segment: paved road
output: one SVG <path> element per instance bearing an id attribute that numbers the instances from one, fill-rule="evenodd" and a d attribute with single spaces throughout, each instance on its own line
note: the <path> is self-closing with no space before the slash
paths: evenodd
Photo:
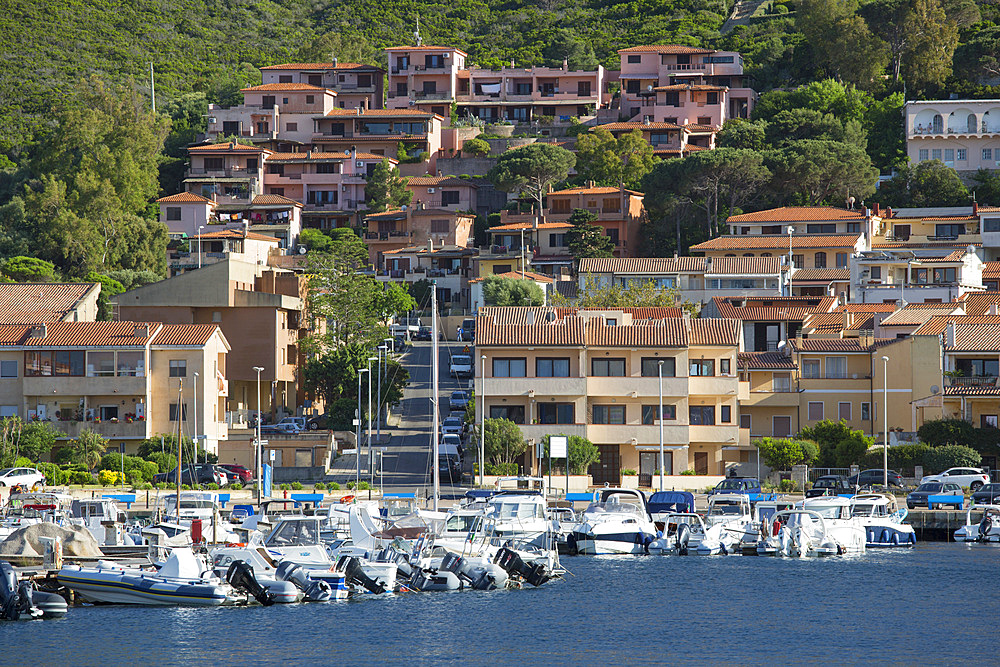
<path id="1" fill-rule="evenodd" d="M 391 492 L 415 491 L 419 495 L 430 494 L 433 483 L 431 463 L 432 437 L 432 409 L 431 342 L 415 342 L 401 360 L 410 375 L 410 382 L 404 393 L 404 397 L 395 412 L 401 417 L 399 426 L 389 429 L 391 436 L 383 457 L 384 490 Z M 442 340 L 439 347 L 439 361 L 440 371 L 439 388 L 441 395 L 439 410 L 442 419 L 449 414 L 448 398 L 454 389 L 467 386 L 469 380 L 463 380 L 461 385 L 448 373 L 450 356 L 462 351 L 463 344 Z M 442 479 L 442 496 L 461 492 L 458 487 L 448 484 L 447 479 Z"/>

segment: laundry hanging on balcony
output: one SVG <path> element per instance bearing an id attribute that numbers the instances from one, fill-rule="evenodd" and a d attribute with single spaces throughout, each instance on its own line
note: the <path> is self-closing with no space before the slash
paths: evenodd
<path id="1" fill-rule="evenodd" d="M 494 84 L 481 84 L 480 86 L 482 94 L 499 94 L 501 91 L 501 83 L 496 83 Z"/>

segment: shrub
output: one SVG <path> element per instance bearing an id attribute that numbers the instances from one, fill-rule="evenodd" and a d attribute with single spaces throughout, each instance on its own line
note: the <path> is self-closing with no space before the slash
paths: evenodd
<path id="1" fill-rule="evenodd" d="M 135 487 L 144 482 L 143 477 L 141 470 L 135 469 L 126 471 L 126 479 L 129 485 Z"/>
<path id="2" fill-rule="evenodd" d="M 91 473 L 84 471 L 75 470 L 71 472 L 72 478 L 72 484 L 89 485 L 94 483 L 94 479 Z"/>
<path id="3" fill-rule="evenodd" d="M 37 464 L 36 468 L 46 476 L 46 485 L 50 486 L 61 485 L 68 483 L 69 473 L 53 463 L 44 462 Z"/>
<path id="4" fill-rule="evenodd" d="M 470 155 L 481 157 L 488 155 L 490 151 L 490 146 L 488 142 L 478 137 L 463 142 L 462 151 Z"/>
<path id="5" fill-rule="evenodd" d="M 355 482 L 351 481 L 346 483 L 346 488 L 349 490 L 354 490 L 355 486 Z"/>
<path id="6" fill-rule="evenodd" d="M 147 481 L 136 486 L 137 491 L 138 490 L 149 490 L 153 489 L 153 485 Z"/>
<path id="7" fill-rule="evenodd" d="M 336 491 L 340 490 L 340 486 L 339 483 L 333 482 L 329 484 L 327 488 L 332 491 Z"/>
<path id="8" fill-rule="evenodd" d="M 29 458 L 22 456 L 16 458 L 15 462 L 13 467 L 35 467 L 35 464 Z"/>
<path id="9" fill-rule="evenodd" d="M 962 445 L 946 445 L 932 448 L 924 455 L 924 464 L 930 471 L 941 472 L 952 467 L 977 467 L 981 464 L 982 458 L 978 452 L 970 447 Z"/>
<path id="10" fill-rule="evenodd" d="M 622 469 L 620 473 L 624 476 L 635 476 L 638 472 L 634 469 Z"/>
<path id="11" fill-rule="evenodd" d="M 358 487 L 359 490 L 368 490 L 371 488 L 368 482 L 366 481 L 361 481 Z"/>
<path id="12" fill-rule="evenodd" d="M 173 484 L 166 482 L 160 482 L 156 484 L 156 488 L 162 490 L 167 490 L 173 488 L 174 486 Z"/>
<path id="13" fill-rule="evenodd" d="M 112 486 L 116 484 L 120 481 L 124 481 L 118 471 L 108 470 L 102 470 L 99 472 L 98 479 L 99 483 L 103 486 Z"/>
<path id="14" fill-rule="evenodd" d="M 146 461 L 153 463 L 157 466 L 157 472 L 168 472 L 176 468 L 177 462 L 176 453 L 172 454 L 164 452 L 154 452 L 145 457 Z"/>
<path id="15" fill-rule="evenodd" d="M 796 491 L 798 486 L 795 480 L 789 479 L 782 479 L 778 487 L 779 491 L 784 492 L 792 492 Z"/>
<path id="16" fill-rule="evenodd" d="M 291 484 L 291 489 L 297 491 L 303 490 L 303 486 L 300 482 L 296 481 Z"/>
<path id="17" fill-rule="evenodd" d="M 893 470 L 911 472 L 917 465 L 925 465 L 925 457 L 932 448 L 926 444 L 916 444 L 912 445 L 902 445 L 888 448 L 888 467 Z M 863 458 L 860 464 L 863 468 L 881 468 L 883 464 L 883 452 L 881 447 L 877 447 Z"/>
<path id="18" fill-rule="evenodd" d="M 691 469 L 688 469 L 680 472 L 681 475 L 686 476 L 694 476 L 697 474 L 695 470 Z"/>
<path id="19" fill-rule="evenodd" d="M 314 484 L 314 491 L 323 491 L 326 489 L 326 485 L 322 482 L 317 482 L 319 483 Z"/>
<path id="20" fill-rule="evenodd" d="M 498 476 L 507 476 L 519 474 L 519 467 L 517 463 L 510 462 L 512 463 L 502 463 L 498 464 L 488 463 L 486 465 L 486 474 Z"/>
<path id="21" fill-rule="evenodd" d="M 205 489 L 210 490 L 218 490 L 221 488 L 219 484 L 214 483 L 210 483 L 210 484 L 205 485 Z"/>
<path id="22" fill-rule="evenodd" d="M 242 490 L 243 486 L 241 482 L 237 481 L 236 481 L 229 484 L 228 488 L 232 490 Z"/>
<path id="23" fill-rule="evenodd" d="M 191 486 L 186 484 L 182 484 L 181 487 L 182 490 L 191 490 Z"/>
<path id="24" fill-rule="evenodd" d="M 286 483 L 284 483 L 279 486 L 279 490 L 286 491 L 291 489 L 290 485 Z"/>

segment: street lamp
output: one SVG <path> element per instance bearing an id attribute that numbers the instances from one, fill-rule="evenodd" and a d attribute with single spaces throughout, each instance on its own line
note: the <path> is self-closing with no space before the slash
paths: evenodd
<path id="1" fill-rule="evenodd" d="M 376 424 L 377 434 L 376 440 L 381 444 L 381 436 L 380 432 L 381 426 L 381 415 L 382 397 L 381 382 L 383 373 L 382 368 L 382 357 L 384 352 L 387 358 L 388 351 L 385 345 L 381 345 L 377 347 L 378 353 L 378 379 L 377 402 L 376 406 L 377 418 Z"/>
<path id="2" fill-rule="evenodd" d="M 258 412 L 257 417 L 256 442 L 256 470 L 255 472 L 257 480 L 257 499 L 259 505 L 262 498 L 263 479 L 262 481 L 262 459 L 261 436 L 261 427 L 262 415 L 260 386 L 261 380 L 260 375 L 264 368 L 256 366 L 252 368 L 257 374 L 257 408 Z"/>
<path id="3" fill-rule="evenodd" d="M 480 485 L 484 486 L 485 452 L 485 421 L 486 417 L 485 408 L 485 399 L 486 395 L 485 388 L 485 375 L 486 361 L 487 357 L 484 353 L 481 357 L 481 403 L 479 449 L 479 461 Z"/>
<path id="4" fill-rule="evenodd" d="M 199 376 L 199 372 L 193 372 L 193 402 L 194 406 L 193 415 L 194 422 L 193 424 L 194 454 L 195 461 L 197 461 L 197 449 L 199 438 L 198 430 L 197 409 L 198 402 L 197 381 Z M 208 463 L 207 458 L 207 450 L 205 463 Z"/>
<path id="5" fill-rule="evenodd" d="M 793 260 L 792 237 L 795 230 L 794 226 L 788 225 L 787 230 L 789 241 L 789 262 L 788 285 L 788 296 L 792 296 L 792 287 L 791 278 L 793 267 Z"/>
<path id="6" fill-rule="evenodd" d="M 201 235 L 205 225 L 200 225 L 198 228 L 198 269 L 202 268 L 202 240 Z"/>
<path id="7" fill-rule="evenodd" d="M 356 482 L 355 491 L 357 491 L 360 483 L 360 454 L 362 413 L 361 408 L 361 378 L 363 373 L 370 372 L 370 369 L 361 368 L 357 370 L 358 376 L 358 401 L 356 427 Z"/>
<path id="8" fill-rule="evenodd" d="M 659 435 L 659 489 L 662 493 L 664 489 L 664 447 L 663 424 L 663 402 L 662 375 L 663 361 L 661 358 L 658 362 L 658 380 L 659 398 L 658 413 Z"/>
<path id="9" fill-rule="evenodd" d="M 883 459 L 884 469 L 884 486 L 888 489 L 888 476 L 887 453 L 889 444 L 888 439 L 888 415 L 887 392 L 887 367 L 889 359 L 887 356 L 882 356 L 884 374 L 883 383 L 883 393 L 884 435 Z"/>
<path id="10" fill-rule="evenodd" d="M 367 371 L 369 375 L 368 382 L 368 401 L 367 424 L 368 463 L 370 471 L 371 483 L 374 486 L 374 469 L 372 465 L 372 438 L 371 419 L 372 397 L 372 384 L 370 376 L 371 368 L 371 362 L 379 360 L 375 357 L 367 357 L 368 367 Z"/>

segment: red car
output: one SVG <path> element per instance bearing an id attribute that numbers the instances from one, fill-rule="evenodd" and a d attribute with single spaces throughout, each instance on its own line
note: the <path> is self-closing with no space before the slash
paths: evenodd
<path id="1" fill-rule="evenodd" d="M 234 476 L 243 484 L 247 484 L 252 480 L 253 476 L 252 472 L 242 465 L 234 464 L 220 464 L 221 467 L 231 474 L 231 477 Z"/>

